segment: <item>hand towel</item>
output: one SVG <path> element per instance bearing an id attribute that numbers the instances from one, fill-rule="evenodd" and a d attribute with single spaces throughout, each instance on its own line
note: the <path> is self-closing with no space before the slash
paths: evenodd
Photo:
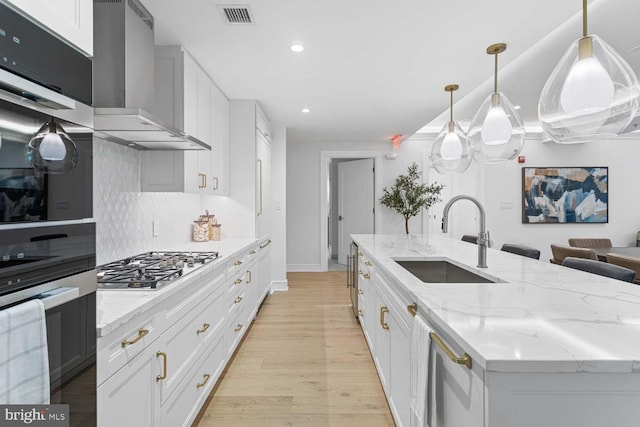
<path id="1" fill-rule="evenodd" d="M 0 404 L 49 404 L 50 394 L 48 351 L 46 325 L 44 305 L 41 300 L 35 299 L 0 311 Z"/>
<path id="2" fill-rule="evenodd" d="M 432 380 L 430 374 L 431 358 L 431 340 L 430 335 L 431 329 L 425 321 L 417 314 L 414 318 L 411 340 L 410 385 L 410 407 L 411 427 L 430 427 L 430 414 L 428 401 L 432 398 L 429 392 Z"/>

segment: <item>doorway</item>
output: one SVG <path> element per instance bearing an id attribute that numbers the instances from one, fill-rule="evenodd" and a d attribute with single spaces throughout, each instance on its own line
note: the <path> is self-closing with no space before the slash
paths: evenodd
<path id="1" fill-rule="evenodd" d="M 351 234 L 373 234 L 375 230 L 375 172 L 376 156 L 360 152 L 357 156 L 353 154 L 343 157 L 326 157 L 326 180 L 322 180 L 326 195 L 323 205 L 326 214 L 321 217 L 325 219 L 326 232 L 323 236 L 323 250 L 326 254 L 322 260 L 324 271 L 346 270 Z"/>

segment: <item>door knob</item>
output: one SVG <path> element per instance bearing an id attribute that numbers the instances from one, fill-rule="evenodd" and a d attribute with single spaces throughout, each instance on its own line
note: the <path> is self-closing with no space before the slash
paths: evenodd
<path id="1" fill-rule="evenodd" d="M 339 222 L 340 221 L 344 219 L 343 218 L 340 214 L 338 217 Z"/>

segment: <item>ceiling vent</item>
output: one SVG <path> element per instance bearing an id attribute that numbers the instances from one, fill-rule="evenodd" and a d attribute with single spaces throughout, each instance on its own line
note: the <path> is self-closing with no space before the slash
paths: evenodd
<path id="1" fill-rule="evenodd" d="M 232 4 L 230 5 L 218 5 L 217 7 L 221 14 L 224 21 L 228 24 L 255 24 L 255 19 L 250 5 L 244 5 Z"/>

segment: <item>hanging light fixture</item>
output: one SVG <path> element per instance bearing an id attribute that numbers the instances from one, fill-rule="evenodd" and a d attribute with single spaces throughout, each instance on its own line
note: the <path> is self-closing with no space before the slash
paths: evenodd
<path id="1" fill-rule="evenodd" d="M 541 94 L 538 107 L 539 118 L 543 128 L 555 142 L 565 144 L 586 142 L 613 137 L 621 132 L 626 128 L 637 112 L 640 93 L 640 87 L 633 71 L 626 61 L 620 57 L 618 53 L 596 35 L 588 35 L 587 26 L 587 0 L 583 0 L 583 36 L 573 43 L 556 66 L 547 81 Z"/>
<path id="2" fill-rule="evenodd" d="M 50 122 L 44 124 L 37 132 L 36 136 L 32 138 L 27 146 L 27 157 L 30 161 L 37 172 L 56 174 L 66 173 L 77 165 L 78 158 L 78 154 L 76 145 L 66 133 L 60 124 L 56 123 L 52 116 Z"/>
<path id="3" fill-rule="evenodd" d="M 460 173 L 467 170 L 471 162 L 471 155 L 466 135 L 459 125 L 453 119 L 453 92 L 459 88 L 458 84 L 445 85 L 445 91 L 450 92 L 450 121 L 445 124 L 435 141 L 432 147 L 431 156 L 432 163 L 437 172 L 442 174 L 455 173 Z"/>
<path id="4" fill-rule="evenodd" d="M 488 55 L 495 55 L 494 86 L 494 91 L 483 103 L 473 117 L 468 134 L 473 157 L 476 161 L 486 163 L 500 163 L 514 159 L 523 148 L 525 131 L 523 122 L 513 105 L 504 94 L 498 91 L 498 54 L 504 52 L 507 46 L 503 42 L 489 46 L 486 51 Z"/>

